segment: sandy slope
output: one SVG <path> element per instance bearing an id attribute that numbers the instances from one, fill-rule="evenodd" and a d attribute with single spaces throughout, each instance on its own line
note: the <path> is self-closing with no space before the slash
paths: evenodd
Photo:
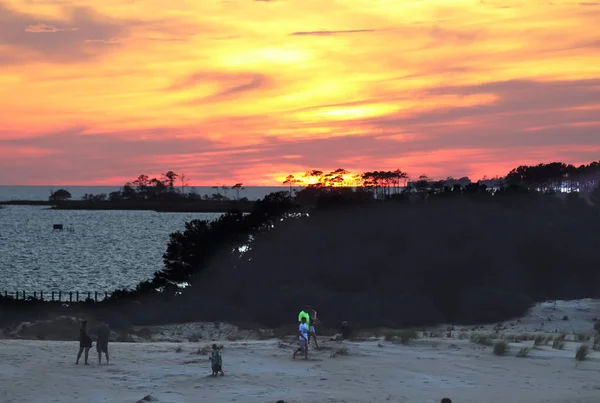
<path id="1" fill-rule="evenodd" d="M 531 358 L 497 357 L 490 350 L 465 341 L 441 341 L 434 348 L 428 338 L 409 346 L 372 342 L 347 344 L 349 356 L 330 358 L 330 351 L 313 352 L 309 361 L 291 359 L 289 348 L 279 348 L 277 342 L 269 341 L 227 344 L 224 350 L 226 377 L 214 379 L 206 376 L 209 370 L 206 357 L 193 354 L 198 345 L 184 344 L 182 352 L 176 353 L 176 343 L 113 343 L 114 363 L 108 366 L 89 365 L 73 365 L 76 344 L 67 342 L 0 341 L 2 356 L 0 364 L 0 401 L 7 403 L 26 402 L 133 402 L 150 393 L 161 402 L 274 402 L 280 399 L 290 402 L 435 402 L 445 395 L 457 402 L 597 402 L 600 397 L 600 361 L 597 355 L 577 366 L 571 350 L 558 351 L 547 348 L 533 352 Z"/>
<path id="2" fill-rule="evenodd" d="M 291 359 L 292 349 L 275 340 L 223 342 L 225 378 L 211 378 L 207 356 L 197 354 L 198 348 L 211 342 L 191 343 L 111 343 L 113 364 L 98 366 L 93 354 L 89 366 L 73 365 L 79 343 L 24 340 L 0 340 L 0 403 L 65 402 L 135 402 L 149 393 L 160 402 L 206 402 L 275 403 L 279 398 L 288 403 L 337 402 L 357 403 L 376 402 L 437 402 L 446 395 L 456 403 L 476 402 L 571 403 L 600 401 L 600 353 L 593 351 L 588 361 L 578 362 L 574 359 L 575 349 L 580 343 L 568 342 L 565 350 L 553 350 L 549 345 L 533 350 L 528 358 L 515 358 L 516 352 L 528 343 L 512 344 L 509 356 L 499 357 L 492 354 L 491 348 L 454 338 L 422 338 L 406 346 L 380 341 L 336 343 L 323 341 L 327 349 L 311 352 L 309 361 Z M 552 326 L 572 328 L 574 332 L 589 330 L 596 301 L 562 304 L 553 313 L 560 320 L 551 320 Z M 549 306 L 539 305 L 530 315 L 499 333 L 511 334 L 535 331 L 544 322 L 545 331 L 557 331 L 547 328 Z M 331 358 L 331 352 L 345 346 L 350 354 Z M 570 316 L 568 321 L 561 320 L 564 315 Z"/>

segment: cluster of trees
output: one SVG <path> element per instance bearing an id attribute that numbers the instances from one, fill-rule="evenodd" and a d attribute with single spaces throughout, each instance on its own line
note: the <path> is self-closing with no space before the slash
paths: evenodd
<path id="1" fill-rule="evenodd" d="M 126 200 L 168 200 L 177 199 L 185 196 L 185 186 L 187 186 L 187 179 L 185 174 L 178 174 L 173 171 L 168 171 L 159 178 L 151 178 L 145 174 L 139 175 L 137 179 L 132 182 L 128 182 L 122 187 L 120 191 L 111 192 L 108 196 L 109 200 L 113 201 Z M 176 187 L 178 179 L 180 183 L 180 190 Z"/>
<path id="2" fill-rule="evenodd" d="M 300 187 L 324 189 L 330 190 L 343 187 L 362 188 L 373 192 L 378 198 L 385 197 L 407 192 L 428 190 L 436 192 L 444 190 L 461 189 L 473 182 L 467 177 L 458 178 L 448 177 L 444 180 L 431 180 L 428 175 L 422 173 L 415 181 L 410 181 L 410 176 L 405 172 L 399 169 L 392 171 L 369 171 L 359 174 L 354 174 L 343 167 L 330 172 L 326 172 L 316 169 L 308 171 L 301 178 L 289 174 L 282 183 L 290 187 L 290 195 L 295 187 Z M 503 185 L 503 178 L 496 177 L 492 178 L 484 177 L 478 184 L 493 188 Z"/>
<path id="3" fill-rule="evenodd" d="M 190 192 L 186 192 L 189 178 L 183 173 L 180 174 L 173 171 L 168 171 L 158 178 L 151 178 L 145 174 L 141 174 L 133 181 L 125 183 L 121 189 L 107 194 L 84 194 L 81 200 L 90 201 L 114 201 L 133 200 L 137 201 L 144 200 L 152 201 L 161 200 L 167 200 L 171 201 L 182 200 L 218 200 L 223 201 L 235 199 L 247 202 L 247 198 L 240 197 L 240 192 L 244 190 L 243 183 L 237 183 L 232 186 L 212 186 L 215 192 L 210 195 L 200 195 L 196 193 L 194 187 Z M 62 201 L 69 200 L 73 197 L 66 189 L 60 189 L 52 192 L 49 198 L 50 201 Z M 229 197 L 229 191 L 234 192 L 234 196 Z"/>
<path id="4" fill-rule="evenodd" d="M 330 190 L 341 187 L 363 188 L 370 190 L 378 197 L 389 197 L 395 194 L 416 191 L 427 191 L 433 193 L 456 191 L 461 191 L 476 184 L 481 187 L 494 191 L 504 187 L 520 187 L 525 189 L 546 192 L 573 191 L 590 192 L 600 183 L 600 162 L 595 162 L 577 167 L 560 162 L 528 166 L 524 165 L 511 170 L 505 177 L 484 178 L 473 183 L 467 176 L 459 179 L 448 177 L 444 180 L 432 180 L 424 173 L 411 182 L 407 173 L 399 169 L 392 171 L 370 171 L 359 174 L 354 174 L 347 170 L 340 168 L 330 172 L 326 172 L 316 169 L 307 171 L 302 177 L 287 176 L 283 184 L 289 186 L 291 195 L 294 187 L 301 187 L 325 189 Z"/>
<path id="5" fill-rule="evenodd" d="M 64 189 L 59 189 L 55 191 L 51 191 L 51 193 L 49 197 L 49 201 L 55 201 L 53 202 L 59 201 L 63 201 L 71 199 L 72 197 L 71 193 Z"/>
<path id="6" fill-rule="evenodd" d="M 340 168 L 330 172 L 326 172 L 316 169 L 306 172 L 303 177 L 297 178 L 293 175 L 288 175 L 283 183 L 291 188 L 295 186 L 322 188 L 347 187 L 365 187 L 377 189 L 383 189 L 389 193 L 392 188 L 398 189 L 403 180 L 405 185 L 408 178 L 408 174 L 400 170 L 390 171 L 377 171 L 367 172 L 360 174 L 354 174 L 344 168 Z"/>
<path id="7" fill-rule="evenodd" d="M 285 192 L 276 192 L 268 195 L 256 202 L 253 211 L 248 214 L 244 214 L 238 210 L 231 210 L 224 214 L 214 221 L 206 220 L 193 220 L 186 223 L 184 231 L 178 231 L 170 235 L 170 241 L 163 256 L 164 270 L 155 273 L 152 279 L 139 284 L 135 290 L 120 290 L 113 293 L 110 299 L 112 302 L 136 298 L 159 295 L 168 299 L 180 293 L 180 286 L 188 282 L 193 282 L 193 278 L 222 250 L 230 250 L 248 242 L 252 235 L 262 231 L 267 231 L 284 215 L 294 207 L 293 199 Z"/>
<path id="8" fill-rule="evenodd" d="M 515 185 L 546 192 L 569 191 L 591 192 L 600 182 L 600 161 L 595 161 L 588 164 L 581 165 L 578 167 L 560 162 L 555 162 L 546 164 L 542 163 L 534 166 L 520 166 L 510 171 L 503 180 L 507 185 Z"/>
<path id="9" fill-rule="evenodd" d="M 316 169 L 310 170 L 300 177 L 288 175 L 282 184 L 290 187 L 290 196 L 297 187 L 312 189 L 330 190 L 344 188 L 361 188 L 374 194 L 377 199 L 388 198 L 404 193 L 419 192 L 439 193 L 452 191 L 457 192 L 486 189 L 493 192 L 509 187 L 518 187 L 529 190 L 548 192 L 572 191 L 591 192 L 600 182 L 600 161 L 577 166 L 560 162 L 544 163 L 530 166 L 524 165 L 513 169 L 504 177 L 484 178 L 475 182 L 467 177 L 456 179 L 450 176 L 443 180 L 432 180 L 425 173 L 413 179 L 405 172 L 399 169 L 391 171 L 377 170 L 357 174 L 341 168 L 328 172 Z M 159 178 L 151 178 L 146 174 L 139 175 L 137 179 L 127 183 L 118 191 L 99 195 L 85 194 L 83 200 L 97 201 L 144 200 L 175 200 L 180 199 L 203 200 L 248 200 L 240 197 L 240 192 L 244 190 L 243 183 L 237 183 L 232 186 L 213 186 L 214 194 L 201 196 L 194 191 L 186 192 L 189 178 L 184 174 L 168 171 Z M 61 189 L 50 195 L 50 201 L 68 200 L 72 197 L 68 191 Z M 229 195 L 230 190 L 234 195 Z"/>

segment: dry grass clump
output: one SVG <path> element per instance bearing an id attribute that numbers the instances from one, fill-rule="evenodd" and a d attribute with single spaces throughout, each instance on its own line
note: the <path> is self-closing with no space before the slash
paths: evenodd
<path id="1" fill-rule="evenodd" d="M 412 340 L 420 338 L 418 334 L 415 330 L 405 330 L 395 331 L 389 330 L 383 333 L 384 339 L 386 341 L 394 343 L 399 343 L 404 345 L 408 344 Z"/>
<path id="2" fill-rule="evenodd" d="M 519 343 L 520 341 L 517 336 L 518 335 L 510 334 L 504 334 L 499 337 L 504 340 L 505 340 L 510 343 Z"/>
<path id="3" fill-rule="evenodd" d="M 80 323 L 78 319 L 70 317 L 60 317 L 55 319 L 39 321 L 31 323 L 24 323 L 17 327 L 17 328 L 12 335 L 19 338 L 32 339 L 36 338 L 40 340 L 64 340 L 73 341 L 78 339 L 79 333 Z M 93 329 L 93 325 L 88 322 L 88 329 Z"/>
<path id="4" fill-rule="evenodd" d="M 493 344 L 493 339 L 491 336 L 483 334 L 475 333 L 477 334 L 472 334 L 471 337 L 470 341 L 477 344 L 488 346 L 492 346 L 494 343 Z"/>
<path id="5" fill-rule="evenodd" d="M 578 361 L 582 361 L 586 360 L 590 350 L 589 345 L 585 344 L 583 344 L 578 347 L 576 351 L 575 358 Z"/>
<path id="6" fill-rule="evenodd" d="M 349 351 L 347 347 L 341 347 L 332 351 L 330 355 L 331 358 L 335 358 L 341 356 L 347 356 L 349 355 Z"/>
<path id="7" fill-rule="evenodd" d="M 579 342 L 586 342 L 591 340 L 591 335 L 583 333 L 577 333 L 579 334 L 575 334 L 575 340 Z"/>
<path id="8" fill-rule="evenodd" d="M 534 346 L 539 347 L 543 345 L 545 345 L 546 339 L 546 337 L 542 335 L 537 335 L 534 339 Z"/>
<path id="9" fill-rule="evenodd" d="M 495 355 L 500 356 L 506 355 L 508 351 L 508 344 L 506 341 L 500 340 L 502 341 L 496 341 L 493 345 L 493 352 Z"/>
<path id="10" fill-rule="evenodd" d="M 409 343 L 412 340 L 418 339 L 418 335 L 416 331 L 412 330 L 405 330 L 407 331 L 402 331 L 399 335 L 399 337 L 400 343 L 405 345 Z"/>
<path id="11" fill-rule="evenodd" d="M 566 334 L 559 334 L 554 340 L 552 346 L 553 349 L 562 350 L 564 349 L 565 345 Z"/>
<path id="12" fill-rule="evenodd" d="M 524 358 L 528 357 L 530 350 L 529 348 L 525 347 L 524 347 L 520 349 L 516 356 L 516 357 L 520 358 Z"/>
<path id="13" fill-rule="evenodd" d="M 194 343 L 196 343 L 202 340 L 203 338 L 202 334 L 200 333 L 195 333 L 188 337 L 188 341 Z"/>

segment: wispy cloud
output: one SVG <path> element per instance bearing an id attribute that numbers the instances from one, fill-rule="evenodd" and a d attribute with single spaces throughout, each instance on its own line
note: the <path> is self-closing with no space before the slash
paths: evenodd
<path id="1" fill-rule="evenodd" d="M 75 27 L 69 28 L 60 28 L 46 24 L 40 23 L 42 24 L 36 24 L 28 26 L 25 29 L 26 32 L 41 33 L 49 33 L 69 31 L 75 31 L 79 29 L 80 28 Z"/>
<path id="2" fill-rule="evenodd" d="M 326 30 L 316 31 L 300 31 L 289 34 L 292 36 L 321 36 L 338 35 L 349 34 L 368 33 L 375 32 L 378 30 L 370 29 L 358 29 L 354 30 L 346 30 L 330 31 Z"/>
<path id="3" fill-rule="evenodd" d="M 86 42 L 91 40 L 98 41 L 105 41 L 123 34 L 127 31 L 126 25 L 118 21 L 105 17 L 88 7 L 79 7 L 68 9 L 66 18 L 52 17 L 42 17 L 25 11 L 21 12 L 10 8 L 0 2 L 0 56 L 4 56 L 6 62 L 19 62 L 23 60 L 20 54 L 24 52 L 32 52 L 32 55 L 56 62 L 66 63 L 86 59 L 98 54 L 86 47 Z M 48 35 L 40 35 L 44 32 Z"/>

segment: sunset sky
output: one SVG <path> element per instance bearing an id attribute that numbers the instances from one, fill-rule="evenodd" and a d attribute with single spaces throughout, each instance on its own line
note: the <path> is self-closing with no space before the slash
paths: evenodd
<path id="1" fill-rule="evenodd" d="M 185 173 L 194 185 L 235 184 L 278 185 L 288 173 L 297 174 L 313 168 L 325 170 L 344 168 L 356 172 L 377 169 L 402 169 L 414 177 L 427 173 L 431 178 L 501 176 L 517 165 L 556 161 L 578 164 L 600 159 L 600 2 L 519 0 L 81 0 L 0 0 L 0 169 L 3 173 L 0 184 L 120 185 L 144 172 L 152 177 L 168 170 Z"/>

